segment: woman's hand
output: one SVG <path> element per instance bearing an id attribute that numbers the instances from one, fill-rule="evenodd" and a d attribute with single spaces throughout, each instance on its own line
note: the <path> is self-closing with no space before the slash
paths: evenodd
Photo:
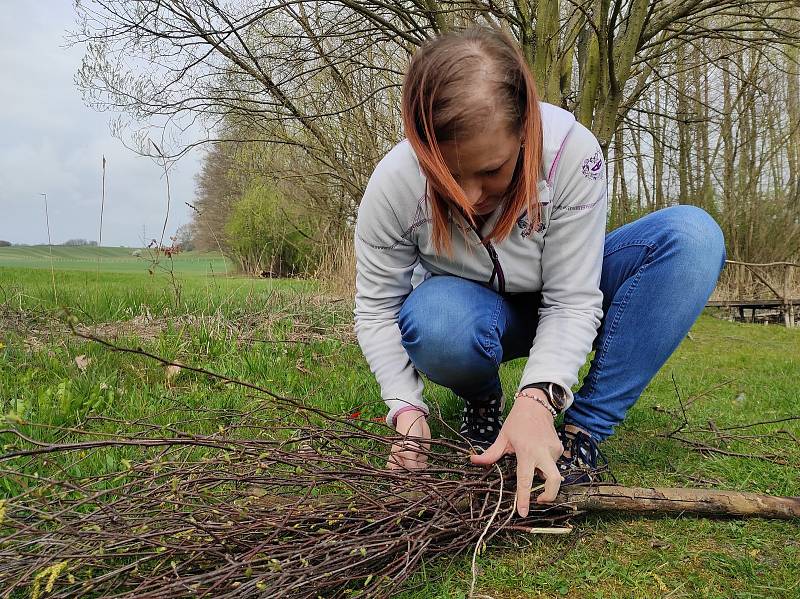
<path id="1" fill-rule="evenodd" d="M 431 435 L 425 413 L 416 409 L 403 412 L 396 417 L 395 426 L 397 432 L 407 438 L 400 443 L 393 444 L 387 465 L 388 469 L 407 469 L 412 470 L 426 468 L 427 453 L 431 444 L 415 439 L 408 439 L 414 437 L 429 441 Z"/>
<path id="2" fill-rule="evenodd" d="M 537 498 L 537 504 L 555 501 L 562 479 L 556 464 L 557 458 L 561 455 L 563 448 L 554 428 L 552 415 L 545 407 L 534 400 L 523 396 L 517 398 L 494 444 L 481 454 L 471 456 L 472 464 L 489 466 L 506 454 L 516 454 L 517 462 L 517 509 L 520 516 L 525 517 L 529 512 L 531 488 L 535 471 L 539 470 L 545 479 L 545 489 Z M 544 393 L 539 390 L 532 391 L 540 395 L 546 401 Z"/>

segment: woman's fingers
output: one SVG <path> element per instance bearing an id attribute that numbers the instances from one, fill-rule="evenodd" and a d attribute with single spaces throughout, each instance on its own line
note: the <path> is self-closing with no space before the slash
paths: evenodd
<path id="1" fill-rule="evenodd" d="M 517 511 L 521 517 L 525 517 L 529 514 L 531 492 L 535 473 L 538 468 L 545 480 L 544 490 L 536 499 L 536 503 L 549 503 L 556 499 L 562 480 L 561 476 L 555 461 L 547 458 L 538 460 L 528 459 L 517 453 Z"/>
<path id="2" fill-rule="evenodd" d="M 403 439 L 392 445 L 386 467 L 392 470 L 419 470 L 427 467 L 428 452 L 430 445 L 429 441 L 431 436 L 429 427 L 424 413 L 420 412 L 406 412 L 398 416 L 396 424 L 396 430 Z"/>
<path id="3" fill-rule="evenodd" d="M 387 462 L 387 468 L 392 470 L 401 469 L 415 470 L 426 468 L 427 464 L 427 453 L 421 450 L 419 443 L 409 442 L 406 444 L 400 445 L 396 444 L 392 446 L 389 458 Z"/>
<path id="4" fill-rule="evenodd" d="M 471 463 L 477 465 L 489 466 L 495 463 L 506 453 L 507 443 L 503 437 L 499 436 L 497 440 L 485 451 L 480 454 L 474 454 L 470 456 Z"/>
<path id="5" fill-rule="evenodd" d="M 543 466 L 539 466 L 545 479 L 545 489 L 536 499 L 536 503 L 549 503 L 556 499 L 562 480 L 561 475 L 555 462 L 549 461 Z"/>
<path id="6" fill-rule="evenodd" d="M 409 469 L 424 469 L 427 465 L 427 453 L 416 450 L 410 449 L 404 452 L 405 462 L 405 467 Z"/>
<path id="7" fill-rule="evenodd" d="M 529 511 L 531 490 L 536 463 L 526 457 L 517 453 L 517 511 L 521 517 L 526 517 Z"/>
<path id="8" fill-rule="evenodd" d="M 401 449 L 397 445 L 393 445 L 390 451 L 390 455 L 387 461 L 387 468 L 393 470 L 402 468 Z"/>

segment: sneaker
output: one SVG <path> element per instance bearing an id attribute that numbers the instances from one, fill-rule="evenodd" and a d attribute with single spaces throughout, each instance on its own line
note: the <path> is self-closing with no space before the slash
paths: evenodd
<path id="1" fill-rule="evenodd" d="M 563 425 L 557 431 L 565 452 L 557 459 L 557 465 L 563 478 L 562 485 L 588 484 L 601 482 L 610 476 L 607 460 L 600 450 L 595 440 L 588 434 L 583 431 L 568 432 Z M 609 477 L 613 480 L 613 476 Z"/>
<path id="2" fill-rule="evenodd" d="M 480 401 L 465 402 L 462 418 L 462 423 L 459 431 L 460 435 L 469 441 L 471 445 L 485 450 L 494 443 L 503 424 L 504 397 L 502 393 L 498 391 L 489 395 L 488 399 Z"/>

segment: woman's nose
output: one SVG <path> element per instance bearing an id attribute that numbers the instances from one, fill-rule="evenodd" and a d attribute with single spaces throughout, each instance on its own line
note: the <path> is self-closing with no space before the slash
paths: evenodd
<path id="1" fill-rule="evenodd" d="M 481 198 L 482 194 L 482 187 L 479 181 L 474 180 L 470 181 L 462 182 L 462 189 L 464 193 L 471 205 L 477 204 Z"/>

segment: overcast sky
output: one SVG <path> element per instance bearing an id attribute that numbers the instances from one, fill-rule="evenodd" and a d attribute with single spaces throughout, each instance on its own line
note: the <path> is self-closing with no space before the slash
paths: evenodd
<path id="1" fill-rule="evenodd" d="M 148 239 L 159 237 L 165 216 L 166 196 L 163 170 L 151 160 L 137 155 L 110 134 L 109 120 L 115 115 L 97 112 L 85 106 L 73 80 L 83 54 L 82 47 L 65 48 L 65 31 L 74 28 L 74 14 L 71 0 L 47 0 L 41 1 L 0 0 L 0 238 L 15 243 L 47 243 L 47 231 L 42 193 L 47 193 L 52 241 L 57 244 L 72 238 L 98 239 L 101 201 L 101 157 L 106 156 L 106 201 L 103 222 L 103 245 L 140 246 L 144 231 Z M 181 160 L 169 174 L 172 203 L 167 233 L 191 219 L 185 201 L 193 202 L 194 176 L 199 169 L 200 152 L 194 152 Z"/>

